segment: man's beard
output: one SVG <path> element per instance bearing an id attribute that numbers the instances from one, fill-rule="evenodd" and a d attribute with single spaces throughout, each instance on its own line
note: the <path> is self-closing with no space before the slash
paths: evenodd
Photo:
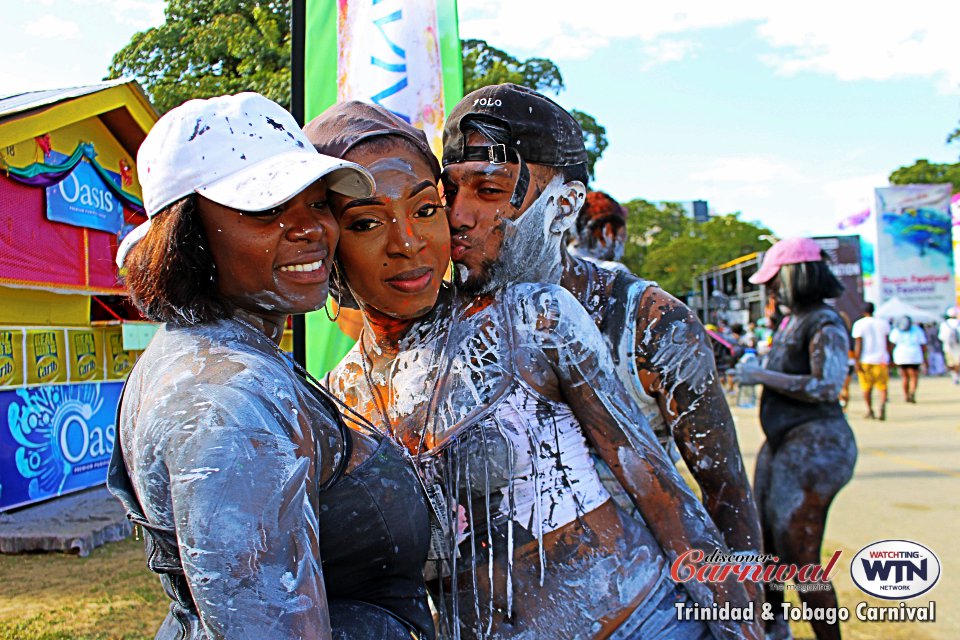
<path id="1" fill-rule="evenodd" d="M 512 283 L 524 282 L 558 284 L 562 271 L 559 245 L 563 234 L 550 232 L 548 219 L 552 222 L 560 193 L 564 185 L 560 177 L 555 177 L 536 200 L 515 220 L 502 222 L 502 238 L 499 256 L 495 259 L 485 259 L 476 270 L 469 271 L 463 264 L 456 264 L 455 283 L 460 291 L 468 295 L 478 295 L 491 294 Z"/>

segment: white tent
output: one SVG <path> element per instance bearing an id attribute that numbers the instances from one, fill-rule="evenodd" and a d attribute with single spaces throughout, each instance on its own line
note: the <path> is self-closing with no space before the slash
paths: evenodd
<path id="1" fill-rule="evenodd" d="M 931 312 L 921 309 L 906 302 L 897 297 L 894 297 L 889 300 L 877 308 L 874 315 L 889 321 L 895 321 L 905 316 L 909 316 L 914 323 L 918 323 L 939 322 L 942 318 Z"/>

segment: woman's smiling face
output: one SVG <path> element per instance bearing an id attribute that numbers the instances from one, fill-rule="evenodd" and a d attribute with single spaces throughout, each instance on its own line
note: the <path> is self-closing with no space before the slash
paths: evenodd
<path id="1" fill-rule="evenodd" d="M 340 228 L 340 239 L 337 255 L 350 289 L 360 306 L 367 311 L 373 310 L 390 317 L 400 319 L 416 318 L 426 313 L 434 306 L 443 277 L 449 264 L 450 248 L 449 229 L 431 166 L 420 152 L 400 138 L 374 140 L 374 144 L 362 144 L 349 152 L 346 159 L 364 166 L 373 174 L 377 190 L 372 197 L 356 199 L 332 193 L 331 204 Z"/>
<path id="2" fill-rule="evenodd" d="M 262 318 L 277 321 L 290 314 L 302 313 L 320 308 L 325 302 L 328 289 L 328 278 L 340 230 L 327 203 L 328 193 L 325 181 L 319 180 L 286 202 L 271 210 L 260 212 L 245 212 L 220 205 L 199 195 L 197 209 L 216 267 L 218 288 L 221 296 L 236 307 Z"/>

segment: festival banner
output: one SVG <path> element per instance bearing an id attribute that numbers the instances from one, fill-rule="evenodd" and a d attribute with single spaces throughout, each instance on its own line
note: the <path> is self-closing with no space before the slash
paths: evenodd
<path id="1" fill-rule="evenodd" d="M 24 381 L 24 352 L 23 331 L 19 329 L 0 329 L 0 387 L 22 385 Z"/>
<path id="2" fill-rule="evenodd" d="M 956 270 L 957 265 L 960 265 L 960 193 L 952 195 L 951 202 L 952 226 L 952 234 L 955 275 L 955 304 L 960 307 L 960 277 L 957 277 Z"/>
<path id="3" fill-rule="evenodd" d="M 303 116 L 306 123 L 337 101 L 357 100 L 378 104 L 425 132 L 433 150 L 439 156 L 442 150 L 442 129 L 446 115 L 463 95 L 461 47 L 458 32 L 456 0 L 364 0 L 305 0 L 303 78 Z M 319 311 L 306 315 L 306 365 L 313 374 L 321 376 L 335 366 L 354 342 Z"/>
<path id="4" fill-rule="evenodd" d="M 102 331 L 94 329 L 68 329 L 67 336 L 70 354 L 69 382 L 84 382 L 104 379 L 103 335 Z"/>
<path id="5" fill-rule="evenodd" d="M 876 189 L 876 222 L 877 226 L 876 263 L 876 278 L 879 288 L 879 305 L 894 297 L 939 316 L 955 303 L 956 295 L 954 280 L 954 252 L 951 234 L 951 219 L 950 208 L 951 184 L 932 185 L 905 185 Z"/>
<path id="6" fill-rule="evenodd" d="M 63 329 L 28 329 L 26 333 L 27 385 L 61 383 L 67 381 L 68 365 Z"/>
<path id="7" fill-rule="evenodd" d="M 104 483 L 115 439 L 115 414 L 122 387 L 120 382 L 42 386 L 0 391 L 0 512 Z"/>
<path id="8" fill-rule="evenodd" d="M 107 380 L 124 380 L 129 373 L 137 359 L 139 351 L 124 349 L 124 337 L 120 326 L 104 328 L 102 338 L 104 347 L 105 359 L 105 376 Z"/>
<path id="9" fill-rule="evenodd" d="M 849 328 L 853 323 L 862 316 L 864 304 L 860 237 L 855 235 L 825 236 L 813 238 L 828 257 L 828 264 L 831 271 L 838 279 L 845 288 L 841 296 L 832 301 L 836 309 L 843 316 Z"/>

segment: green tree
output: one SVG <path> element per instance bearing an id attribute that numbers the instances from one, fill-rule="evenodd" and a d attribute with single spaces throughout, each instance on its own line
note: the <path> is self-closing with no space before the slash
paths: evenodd
<path id="1" fill-rule="evenodd" d="M 661 287 L 675 295 L 682 296 L 689 291 L 696 276 L 716 265 L 756 251 L 768 248 L 770 244 L 758 237 L 772 232 L 759 224 L 739 220 L 740 213 L 714 217 L 703 223 L 694 222 L 680 205 L 675 203 L 663 203 L 656 205 L 644 200 L 633 200 L 624 205 L 628 210 L 628 237 L 623 262 L 636 274 L 659 283 Z"/>
<path id="2" fill-rule="evenodd" d="M 187 100 L 243 91 L 256 91 L 289 108 L 290 100 L 290 65 L 291 45 L 289 0 L 169 0 L 162 25 L 135 34 L 127 45 L 114 55 L 108 73 L 108 79 L 129 76 L 137 78 L 158 110 L 163 113 Z M 563 77 L 555 63 L 545 58 L 531 58 L 522 61 L 482 40 L 469 39 L 462 41 L 465 93 L 487 85 L 509 82 L 556 94 L 564 88 Z M 608 146 L 605 128 L 590 114 L 574 110 L 572 114 L 582 127 L 588 155 L 588 170 L 593 178 L 595 164 Z"/>
<path id="3" fill-rule="evenodd" d="M 591 178 L 595 178 L 595 165 L 609 144 L 606 135 L 606 129 L 591 115 L 581 111 L 574 109 L 569 112 L 580 125 L 583 132 L 584 142 L 588 158 L 587 162 L 589 174 Z"/>
<path id="4" fill-rule="evenodd" d="M 126 46 L 114 55 L 107 77 L 133 76 L 138 79 L 161 114 L 186 100 L 244 91 L 256 91 L 283 105 L 290 106 L 290 2 L 282 0 L 168 0 L 163 25 L 137 33 Z"/>
<path id="5" fill-rule="evenodd" d="M 492 84 L 512 83 L 528 87 L 544 93 L 557 94 L 565 88 L 560 70 L 553 61 L 545 58 L 530 58 L 522 61 L 502 50 L 492 46 L 480 39 L 468 39 L 461 42 L 463 64 L 464 94 Z M 595 165 L 608 145 L 605 128 L 590 114 L 577 110 L 571 110 L 571 114 L 581 126 L 588 157 L 588 170 L 591 178 L 595 177 Z"/>
<path id="6" fill-rule="evenodd" d="M 925 159 L 919 159 L 913 165 L 902 167 L 892 172 L 889 177 L 890 183 L 899 185 L 908 184 L 935 184 L 948 183 L 952 184 L 954 192 L 960 192 L 960 163 L 952 164 L 945 164 L 931 163 Z"/>
<path id="7" fill-rule="evenodd" d="M 503 50 L 490 46 L 486 41 L 478 39 L 465 39 L 461 43 L 463 66 L 464 94 L 469 93 L 482 87 L 494 84 L 511 83 L 525 86 L 543 92 L 551 92 L 555 94 L 565 88 L 559 68 L 550 59 L 540 58 L 530 58 L 522 62 Z"/>

